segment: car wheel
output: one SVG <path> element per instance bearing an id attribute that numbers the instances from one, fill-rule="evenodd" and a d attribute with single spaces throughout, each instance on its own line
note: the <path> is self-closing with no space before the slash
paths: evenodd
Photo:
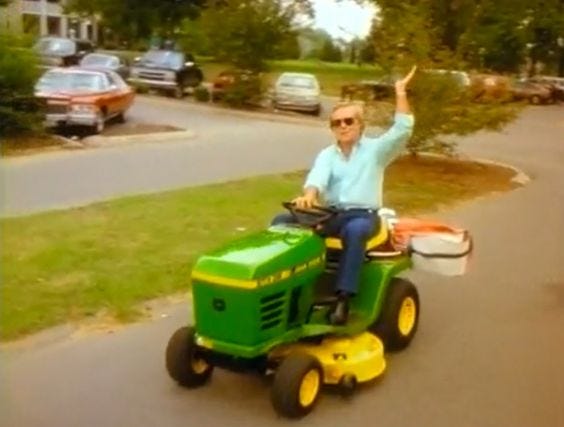
<path id="1" fill-rule="evenodd" d="M 170 376 L 181 385 L 187 387 L 192 388 L 204 385 L 209 380 L 214 367 L 198 354 L 198 348 L 195 342 L 195 330 L 191 327 L 181 327 L 170 337 L 166 350 L 166 367 Z"/>
<path id="2" fill-rule="evenodd" d="M 92 130 L 95 134 L 99 134 L 103 132 L 105 128 L 105 115 L 100 110 L 96 115 L 95 122 L 93 126 L 92 125 Z"/>
<path id="3" fill-rule="evenodd" d="M 290 418 L 296 418 L 301 417 L 311 412 L 318 400 L 323 382 L 323 371 L 319 362 L 315 357 L 305 354 L 291 354 L 285 358 L 276 371 L 272 388 L 271 399 L 274 409 L 281 415 Z"/>
<path id="4" fill-rule="evenodd" d="M 125 112 L 120 112 L 116 117 L 116 122 L 119 123 L 125 123 L 126 119 L 125 116 Z"/>
<path id="5" fill-rule="evenodd" d="M 319 116 L 321 112 L 321 106 L 319 105 L 313 110 L 312 111 L 312 115 L 317 116 Z"/>
<path id="6" fill-rule="evenodd" d="M 420 311 L 419 296 L 415 285 L 406 279 L 397 278 L 393 278 L 389 284 L 386 297 L 382 311 L 378 319 L 370 328 L 371 332 L 375 333 L 383 342 L 385 350 L 394 351 L 402 350 L 408 346 L 416 333 Z"/>
<path id="7" fill-rule="evenodd" d="M 172 92 L 174 98 L 181 99 L 184 95 L 184 87 L 180 86 L 176 86 Z"/>
<path id="8" fill-rule="evenodd" d="M 187 75 L 184 80 L 184 84 L 185 86 L 194 88 L 198 86 L 202 83 L 203 79 L 203 74 L 199 71 L 195 70 L 187 74 Z"/>
<path id="9" fill-rule="evenodd" d="M 532 95 L 530 99 L 530 103 L 534 105 L 539 105 L 541 102 L 541 98 L 537 95 Z"/>

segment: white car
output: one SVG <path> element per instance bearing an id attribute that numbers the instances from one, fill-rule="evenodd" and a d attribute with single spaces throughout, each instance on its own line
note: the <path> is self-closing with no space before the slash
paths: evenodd
<path id="1" fill-rule="evenodd" d="M 273 107 L 277 109 L 284 109 L 308 112 L 315 115 L 319 115 L 321 110 L 320 91 L 320 85 L 315 75 L 306 73 L 293 73 L 287 72 L 280 75 L 275 84 L 273 94 Z"/>

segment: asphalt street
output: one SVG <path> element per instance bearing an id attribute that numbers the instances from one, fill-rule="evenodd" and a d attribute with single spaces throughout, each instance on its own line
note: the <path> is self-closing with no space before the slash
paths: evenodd
<path id="1" fill-rule="evenodd" d="M 316 152 L 328 143 L 329 132 L 320 121 L 310 118 L 277 117 L 272 115 L 258 115 L 262 120 L 251 120 L 248 113 L 231 114 L 224 110 L 158 97 L 140 97 L 128 115 L 130 122 L 158 123 L 180 127 L 195 132 L 195 137 L 163 142 L 159 141 L 116 145 L 102 149 L 76 150 L 25 157 L 0 159 L 1 197 L 0 216 L 29 214 L 45 210 L 66 208 L 127 195 L 155 192 L 188 186 L 234 179 L 260 174 L 267 174 L 309 167 Z"/>
<path id="2" fill-rule="evenodd" d="M 370 425 L 385 427 L 431 426 L 436 427 L 564 427 L 564 261 L 561 248 L 564 237 L 564 108 L 560 106 L 530 108 L 502 133 L 485 132 L 460 140 L 462 152 L 512 164 L 524 170 L 533 179 L 526 186 L 508 193 L 492 195 L 431 216 L 470 229 L 476 247 L 467 276 L 448 278 L 413 272 L 409 275 L 418 285 L 422 306 L 419 330 L 411 346 L 402 353 L 389 355 L 387 372 L 381 380 L 362 388 L 349 400 L 326 392 L 313 413 L 299 423 L 314 427 Z M 216 370 L 210 384 L 198 390 L 181 389 L 168 378 L 164 366 L 164 351 L 169 336 L 188 321 L 190 312 L 187 300 L 155 308 L 154 319 L 109 331 L 77 329 L 70 325 L 1 348 L 2 389 L 0 419 L 2 427 L 69 426 L 267 426 L 288 425 L 289 421 L 277 417 L 270 406 L 267 380 Z M 258 122 L 242 117 L 225 118 L 221 126 L 210 124 L 217 121 L 185 110 L 169 111 L 156 106 L 143 105 L 145 115 L 158 110 L 170 120 L 192 120 L 199 137 L 185 143 L 112 148 L 2 164 L 3 172 L 12 175 L 6 186 L 8 196 L 27 174 L 31 183 L 56 178 L 73 186 L 97 176 L 104 184 L 89 183 L 90 188 L 106 187 L 105 196 L 113 196 L 111 182 L 142 180 L 138 190 L 155 179 L 163 180 L 150 191 L 166 187 L 165 175 L 182 176 L 175 184 L 192 185 L 223 175 L 223 179 L 307 166 L 316 150 L 328 141 L 324 128 L 287 123 Z M 60 197 L 61 205 L 71 200 Z M 40 182 L 46 188 L 54 183 Z"/>

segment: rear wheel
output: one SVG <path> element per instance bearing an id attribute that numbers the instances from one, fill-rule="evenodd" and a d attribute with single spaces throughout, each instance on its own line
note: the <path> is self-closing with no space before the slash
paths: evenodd
<path id="1" fill-rule="evenodd" d="M 195 342 L 195 330 L 191 327 L 182 327 L 175 332 L 170 339 L 166 351 L 166 367 L 169 375 L 181 385 L 192 388 L 200 386 L 206 383 L 209 379 L 213 370 L 213 366 L 207 363 L 205 359 L 198 354 L 198 348 Z"/>
<path id="2" fill-rule="evenodd" d="M 271 398 L 273 406 L 280 415 L 290 418 L 296 418 L 304 416 L 310 412 L 314 407 L 318 400 L 323 382 L 323 372 L 320 363 L 315 357 L 305 354 L 295 354 L 287 356 L 278 368 L 275 375 L 272 390 Z"/>
<path id="3" fill-rule="evenodd" d="M 387 294 L 381 314 L 377 321 L 370 328 L 382 341 L 386 350 L 394 351 L 398 351 L 403 349 L 409 345 L 415 334 L 417 329 L 420 309 L 418 292 L 414 284 L 405 279 L 397 278 L 393 278 L 389 285 Z"/>

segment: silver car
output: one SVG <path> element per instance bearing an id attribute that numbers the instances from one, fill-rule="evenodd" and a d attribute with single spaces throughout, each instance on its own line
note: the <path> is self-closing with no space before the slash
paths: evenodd
<path id="1" fill-rule="evenodd" d="M 277 109 L 284 109 L 308 112 L 315 115 L 319 115 L 321 110 L 320 93 L 320 86 L 318 80 L 313 74 L 303 73 L 293 73 L 287 72 L 280 75 L 275 84 L 273 94 L 273 107 Z"/>

